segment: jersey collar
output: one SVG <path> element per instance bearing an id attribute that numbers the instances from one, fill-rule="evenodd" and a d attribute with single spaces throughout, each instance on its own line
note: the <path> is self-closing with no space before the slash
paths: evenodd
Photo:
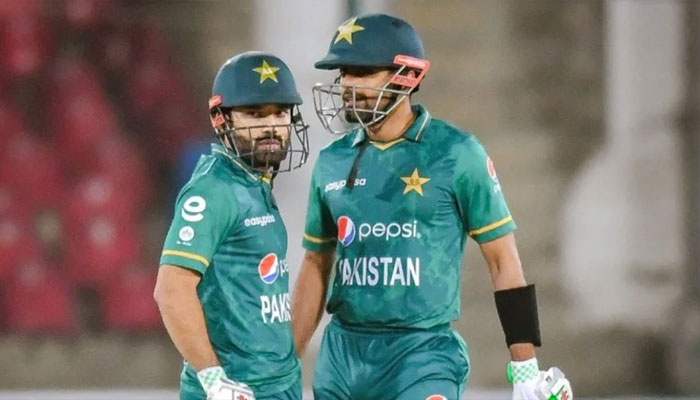
<path id="1" fill-rule="evenodd" d="M 403 135 L 394 141 L 405 139 L 416 142 L 420 142 L 426 128 L 431 120 L 431 116 L 428 110 L 423 105 L 413 105 L 412 108 L 416 118 Z M 358 129 L 352 144 L 353 146 L 357 146 L 365 140 L 366 136 L 363 129 Z"/>
<path id="2" fill-rule="evenodd" d="M 214 155 L 228 159 L 233 168 L 243 171 L 249 178 L 255 181 L 261 181 L 270 184 L 271 180 L 270 177 L 252 169 L 234 153 L 232 151 L 221 144 L 217 143 L 212 143 L 211 148 Z"/>

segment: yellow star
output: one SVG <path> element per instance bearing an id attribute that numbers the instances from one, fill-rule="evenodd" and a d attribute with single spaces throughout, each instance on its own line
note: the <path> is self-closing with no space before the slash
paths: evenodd
<path id="1" fill-rule="evenodd" d="M 268 79 L 270 79 L 277 83 L 279 83 L 275 74 L 280 68 L 278 67 L 270 66 L 264 59 L 261 67 L 255 68 L 251 70 L 260 74 L 260 85 Z"/>
<path id="2" fill-rule="evenodd" d="M 353 18 L 345 24 L 338 27 L 338 33 L 334 41 L 334 45 L 335 44 L 342 40 L 346 40 L 350 44 L 352 44 L 352 34 L 356 32 L 364 30 L 365 28 L 359 25 L 355 25 L 357 18 Z"/>
<path id="3" fill-rule="evenodd" d="M 430 181 L 432 179 L 428 178 L 420 177 L 417 168 L 415 168 L 411 176 L 407 177 L 403 177 L 399 178 L 406 184 L 403 194 L 406 194 L 411 191 L 416 191 L 419 195 L 423 196 L 422 185 Z"/>

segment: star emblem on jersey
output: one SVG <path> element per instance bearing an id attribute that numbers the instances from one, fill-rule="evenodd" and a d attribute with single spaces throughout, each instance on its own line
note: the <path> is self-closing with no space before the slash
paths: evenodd
<path id="1" fill-rule="evenodd" d="M 271 66 L 268 64 L 266 60 L 263 60 L 261 66 L 252 70 L 252 71 L 257 72 L 260 76 L 260 84 L 264 83 L 268 79 L 270 79 L 278 84 L 278 80 L 275 74 L 280 69 L 279 67 Z"/>
<path id="2" fill-rule="evenodd" d="M 422 185 L 430 181 L 432 179 L 419 176 L 418 168 L 415 168 L 411 176 L 403 177 L 400 178 L 406 185 L 403 192 L 404 195 L 412 191 L 414 191 L 423 197 L 423 192 Z"/>
<path id="3" fill-rule="evenodd" d="M 334 41 L 334 45 L 343 40 L 347 41 L 349 44 L 353 44 L 352 39 L 352 35 L 357 32 L 364 30 L 365 28 L 361 26 L 355 24 L 357 18 L 354 18 L 346 23 L 338 27 L 338 33 Z"/>

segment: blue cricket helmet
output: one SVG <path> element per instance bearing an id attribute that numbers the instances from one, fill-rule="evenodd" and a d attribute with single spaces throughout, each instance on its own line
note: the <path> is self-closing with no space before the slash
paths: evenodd
<path id="1" fill-rule="evenodd" d="M 237 55 L 227 60 L 216 74 L 209 103 L 210 119 L 218 138 L 224 146 L 228 146 L 254 169 L 262 172 L 275 174 L 292 170 L 301 166 L 306 162 L 308 155 L 308 127 L 305 123 L 298 106 L 303 102 L 297 90 L 293 76 L 287 65 L 279 58 L 271 54 L 257 51 L 249 51 Z M 236 128 L 229 114 L 230 108 L 274 104 L 290 107 L 291 123 L 280 125 L 266 125 L 248 126 Z M 270 135 L 269 139 L 274 139 L 274 132 L 278 129 L 289 130 L 288 147 L 284 149 L 285 159 L 276 164 L 268 162 L 256 164 L 256 157 L 264 156 L 267 151 L 256 148 L 259 140 L 252 137 L 251 129 L 266 128 Z M 251 148 L 243 152 L 237 147 L 236 134 L 248 137 Z"/>
<path id="2" fill-rule="evenodd" d="M 333 70 L 343 66 L 396 67 L 394 60 L 397 55 L 402 55 L 425 60 L 425 53 L 421 38 L 412 26 L 404 20 L 387 14 L 369 14 L 351 18 L 339 26 L 330 43 L 327 55 L 313 65 L 318 69 Z"/>
<path id="3" fill-rule="evenodd" d="M 303 102 L 297 90 L 293 76 L 287 65 L 279 58 L 271 54 L 257 51 L 249 51 L 237 55 L 227 60 L 219 70 L 215 78 L 212 90 L 212 97 L 221 96 L 221 107 L 230 107 L 263 104 L 282 104 L 299 105 Z"/>

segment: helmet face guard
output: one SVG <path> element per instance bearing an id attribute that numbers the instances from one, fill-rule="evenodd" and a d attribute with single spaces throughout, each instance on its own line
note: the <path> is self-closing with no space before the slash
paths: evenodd
<path id="1" fill-rule="evenodd" d="M 430 61 L 403 55 L 397 55 L 394 59 L 394 63 L 398 68 L 389 81 L 380 88 L 349 85 L 343 85 L 339 83 L 339 77 L 331 84 L 316 84 L 312 89 L 315 111 L 325 129 L 331 133 L 340 135 L 350 132 L 359 126 L 365 128 L 375 125 L 383 121 L 401 102 L 406 100 L 415 90 L 423 79 L 430 66 Z M 356 108 L 357 89 L 377 92 L 376 103 L 373 108 Z M 342 96 L 349 92 L 353 103 L 350 107 L 346 107 Z M 384 98 L 390 99 L 389 105 L 383 109 L 378 108 Z M 414 78 L 404 74 L 411 70 L 416 70 L 420 73 Z M 349 115 L 355 120 L 356 124 L 347 122 Z"/>
<path id="2" fill-rule="evenodd" d="M 267 124 L 247 126 L 240 128 L 236 128 L 231 120 L 227 118 L 224 110 L 221 106 L 221 96 L 214 96 L 209 100 L 210 118 L 217 137 L 225 147 L 228 141 L 236 155 L 243 160 L 253 169 L 259 172 L 276 174 L 282 172 L 289 172 L 302 166 L 307 161 L 309 152 L 308 141 L 308 126 L 304 121 L 299 109 L 298 105 L 290 105 L 291 119 L 290 124 L 277 124 L 273 125 Z M 269 150 L 262 148 L 261 142 L 268 139 L 279 140 L 276 134 L 279 130 L 287 131 L 288 137 L 287 141 L 282 141 L 280 150 Z M 239 149 L 236 136 L 242 136 L 247 139 L 251 146 L 249 149 Z M 252 130 L 263 129 L 269 132 L 268 136 L 253 138 Z"/>

